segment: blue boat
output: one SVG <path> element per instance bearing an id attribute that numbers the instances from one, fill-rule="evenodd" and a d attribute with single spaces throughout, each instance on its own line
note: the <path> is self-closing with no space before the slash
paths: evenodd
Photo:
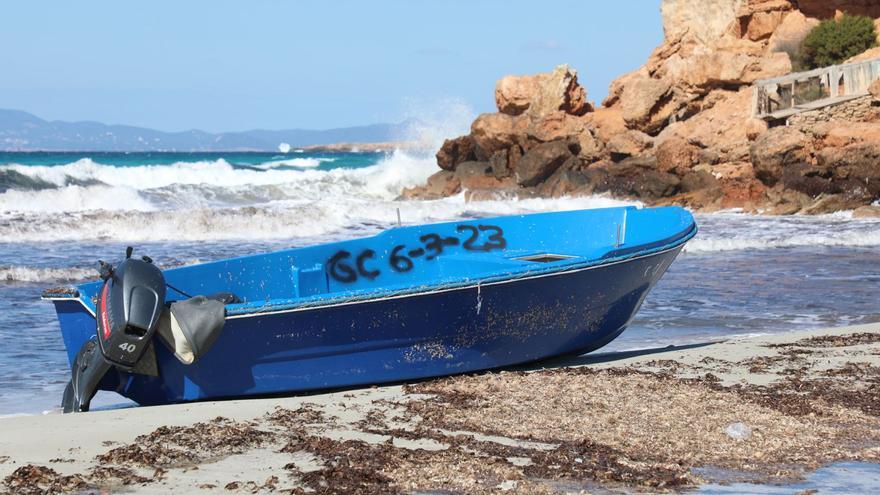
<path id="1" fill-rule="evenodd" d="M 161 271 L 168 290 L 125 289 L 155 301 L 145 317 L 153 325 L 159 314 L 197 294 L 220 293 L 221 323 L 196 358 L 182 359 L 173 338 L 153 335 L 140 363 L 125 362 L 106 353 L 110 347 L 132 352 L 146 333 L 128 323 L 122 335 L 135 343 L 106 343 L 113 321 L 106 318 L 110 282 L 98 281 L 45 292 L 43 297 L 54 302 L 73 374 L 72 388 L 87 365 L 76 362 L 85 354 L 97 354 L 96 340 L 105 352 L 106 374 L 93 378 L 95 389 L 114 391 L 142 405 L 299 392 L 412 380 L 510 366 L 557 356 L 589 352 L 609 343 L 624 330 L 650 291 L 698 228 L 691 214 L 679 207 L 643 208 L 625 207 L 523 215 L 393 228 L 371 237 L 236 258 Z M 104 264 L 102 279 L 115 280 L 112 266 Z M 90 397 L 84 397 L 76 410 L 87 410 Z"/>

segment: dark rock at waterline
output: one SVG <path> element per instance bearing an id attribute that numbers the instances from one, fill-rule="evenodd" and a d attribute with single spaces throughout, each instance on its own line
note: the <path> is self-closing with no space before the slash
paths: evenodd
<path id="1" fill-rule="evenodd" d="M 498 180 L 510 176 L 511 170 L 509 162 L 509 152 L 505 148 L 504 150 L 500 150 L 493 154 L 489 161 L 490 166 L 493 174 Z"/>
<path id="2" fill-rule="evenodd" d="M 401 199 L 412 199 L 416 198 L 432 200 L 455 195 L 461 191 L 461 182 L 454 172 L 446 170 L 442 170 L 429 177 L 425 185 L 415 189 L 404 190 L 401 195 Z"/>
<path id="3" fill-rule="evenodd" d="M 677 193 L 681 182 L 679 178 L 673 174 L 656 171 L 656 159 L 652 157 L 634 157 L 623 160 L 619 163 L 614 163 L 609 161 L 601 162 L 590 167 L 587 171 L 588 180 L 593 184 L 595 192 L 608 192 L 616 196 L 631 197 L 651 201 L 671 196 Z"/>
<path id="4" fill-rule="evenodd" d="M 852 209 L 870 203 L 880 196 L 880 145 L 868 140 L 841 146 L 829 146 L 827 141 L 813 144 L 820 149 L 808 150 L 802 131 L 784 129 L 780 131 L 772 129 L 753 144 L 751 153 L 756 175 L 760 180 L 780 193 L 785 190 L 791 194 L 799 194 L 804 212 L 821 213 L 843 209 Z"/>
<path id="5" fill-rule="evenodd" d="M 517 183 L 522 186 L 529 187 L 537 185 L 549 177 L 567 160 L 573 156 L 567 142 L 555 141 L 538 145 L 526 152 L 517 163 L 514 170 Z"/>
<path id="6" fill-rule="evenodd" d="M 439 167 L 444 170 L 454 171 L 459 164 L 463 162 L 477 160 L 476 145 L 474 141 L 470 136 L 466 135 L 453 139 L 446 139 L 436 155 L 437 162 Z"/>
<path id="7" fill-rule="evenodd" d="M 749 152 L 754 168 L 755 176 L 765 184 L 772 187 L 780 180 L 783 167 L 790 164 L 803 162 L 807 159 L 804 147 L 806 139 L 806 135 L 797 128 L 787 127 L 777 127 L 769 130 L 760 136 L 751 144 Z"/>
<path id="8" fill-rule="evenodd" d="M 826 148 L 816 154 L 817 168 L 831 180 L 836 190 L 853 199 L 857 207 L 880 198 L 880 143 L 869 141 L 838 148 Z"/>
<path id="9" fill-rule="evenodd" d="M 537 187 L 537 191 L 540 196 L 549 197 L 557 197 L 578 194 L 589 194 L 593 192 L 594 186 L 590 179 L 590 175 L 581 169 L 582 162 L 578 158 L 574 156 L 570 158 L 545 181 Z"/>
<path id="10" fill-rule="evenodd" d="M 809 163 L 800 162 L 787 165 L 783 168 L 780 179 L 785 188 L 803 193 L 811 197 L 816 197 L 822 194 L 832 194 L 836 192 L 836 188 L 831 179 L 831 172 L 827 168 L 809 164 Z"/>
<path id="11" fill-rule="evenodd" d="M 478 177 L 488 175 L 491 171 L 491 165 L 487 162 L 467 161 L 459 164 L 454 171 L 454 176 L 460 180 L 466 180 L 472 177 Z"/>
<path id="12" fill-rule="evenodd" d="M 719 181 L 711 174 L 705 171 L 702 170 L 698 171 L 691 171 L 685 174 L 680 180 L 679 188 L 682 193 L 690 193 L 713 188 L 717 188 Z"/>
<path id="13" fill-rule="evenodd" d="M 454 173 L 454 177 L 460 182 L 460 188 L 467 190 L 490 190 L 507 189 L 514 186 L 513 180 L 505 177 L 498 178 L 493 172 L 493 165 L 489 162 L 478 162 L 470 161 L 459 164 Z"/>

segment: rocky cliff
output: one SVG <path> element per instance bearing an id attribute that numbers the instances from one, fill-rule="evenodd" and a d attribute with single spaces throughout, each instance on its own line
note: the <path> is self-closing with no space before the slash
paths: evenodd
<path id="1" fill-rule="evenodd" d="M 880 2 L 867 0 L 664 0 L 661 7 L 665 39 L 642 67 L 615 80 L 600 107 L 591 103 L 574 70 L 563 64 L 550 73 L 527 76 L 507 76 L 498 81 L 494 95 L 498 112 L 480 115 L 473 123 L 469 135 L 447 140 L 436 156 L 440 170 L 423 186 L 405 191 L 405 197 L 435 198 L 465 192 L 471 201 L 502 195 L 522 197 L 599 194 L 638 199 L 650 204 L 680 204 L 703 210 L 734 208 L 767 213 L 819 213 L 868 205 L 880 197 L 880 111 L 870 96 L 848 104 L 837 116 L 833 107 L 792 121 L 791 125 L 771 128 L 763 121 L 752 118 L 753 81 L 791 73 L 790 52 L 822 18 L 844 11 L 880 17 Z"/>

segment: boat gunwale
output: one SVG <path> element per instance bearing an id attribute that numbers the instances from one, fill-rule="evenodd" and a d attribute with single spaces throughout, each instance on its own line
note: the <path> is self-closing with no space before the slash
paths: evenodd
<path id="1" fill-rule="evenodd" d="M 512 273 L 474 280 L 464 280 L 446 285 L 430 286 L 431 290 L 419 290 L 411 287 L 397 291 L 389 291 L 382 293 L 372 292 L 356 296 L 341 296 L 298 304 L 291 299 L 274 300 L 271 304 L 253 307 L 243 307 L 227 309 L 227 320 L 314 310 L 357 304 L 362 304 L 409 297 L 413 297 L 486 286 L 497 285 L 524 280 L 567 274 L 626 262 L 667 252 L 682 246 L 696 235 L 699 229 L 694 221 L 685 234 L 666 244 L 649 249 L 631 252 L 612 258 L 585 260 L 581 262 L 567 264 L 560 266 L 547 266 L 539 270 L 529 270 L 518 273 Z M 40 299 L 52 301 L 75 301 L 80 303 L 93 318 L 96 313 L 82 299 L 81 295 L 61 297 L 43 295 Z"/>

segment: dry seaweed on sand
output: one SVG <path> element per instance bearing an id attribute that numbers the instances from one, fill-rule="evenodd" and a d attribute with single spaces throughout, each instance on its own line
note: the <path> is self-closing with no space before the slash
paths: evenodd
<path id="1" fill-rule="evenodd" d="M 48 467 L 29 464 L 18 468 L 3 480 L 4 493 L 27 495 L 73 493 L 91 490 L 150 483 L 155 480 L 137 474 L 132 469 L 109 466 L 98 466 L 93 468 L 86 474 L 63 475 Z"/>
<path id="2" fill-rule="evenodd" d="M 3 480 L 3 486 L 7 493 L 24 495 L 55 494 L 85 491 L 92 487 L 83 476 L 77 474 L 73 475 L 62 475 L 50 468 L 28 464 L 18 468 Z"/>
<path id="3" fill-rule="evenodd" d="M 278 406 L 272 411 L 266 414 L 264 419 L 271 424 L 280 427 L 300 427 L 309 424 L 324 424 L 327 420 L 326 414 L 320 410 L 313 404 L 307 403 L 294 410 L 285 408 Z"/>
<path id="4" fill-rule="evenodd" d="M 433 399 L 414 402 L 411 407 L 427 424 L 440 428 L 469 431 L 552 443 L 588 441 L 611 448 L 636 461 L 688 467 L 715 466 L 758 472 L 772 478 L 779 472 L 788 474 L 798 466 L 813 467 L 826 462 L 842 459 L 870 459 L 877 456 L 871 447 L 880 444 L 880 422 L 856 408 L 831 405 L 834 417 L 804 414 L 769 405 L 771 399 L 788 403 L 802 399 L 785 395 L 769 396 L 763 401 L 745 386 L 729 389 L 715 381 L 676 378 L 666 373 L 656 374 L 632 370 L 599 371 L 581 368 L 449 378 L 406 387 L 409 392 L 434 395 Z M 749 435 L 736 439 L 727 433 L 727 427 L 737 423 L 747 424 Z"/>
<path id="5" fill-rule="evenodd" d="M 242 482 L 236 481 L 230 482 L 223 486 L 226 491 L 242 491 L 250 493 L 264 493 L 277 491 L 279 479 L 277 476 L 271 476 L 262 484 L 252 481 Z M 210 484 L 201 484 L 198 488 L 205 489 L 212 489 L 216 488 L 216 485 Z"/>
<path id="6" fill-rule="evenodd" d="M 136 437 L 133 443 L 113 449 L 97 458 L 102 464 L 133 464 L 149 467 L 165 467 L 195 464 L 203 459 L 219 457 L 242 452 L 252 447 L 259 446 L 272 435 L 267 432 L 259 430 L 250 425 L 218 417 L 209 422 L 194 424 L 190 426 L 162 426 L 150 433 Z"/>
<path id="7" fill-rule="evenodd" d="M 293 438 L 281 451 L 291 453 L 303 451 L 317 455 L 324 463 L 324 467 L 302 474 L 295 465 L 289 465 L 288 469 L 299 476 L 303 484 L 318 493 L 346 493 L 357 494 L 378 493 L 399 493 L 392 486 L 392 480 L 384 471 L 394 462 L 388 451 L 393 448 L 381 445 L 373 445 L 360 440 L 339 441 L 317 436 L 304 435 Z"/>
<path id="8" fill-rule="evenodd" d="M 111 466 L 99 466 L 92 469 L 89 474 L 89 479 L 94 482 L 98 483 L 103 482 L 104 484 L 113 483 L 117 483 L 123 485 L 141 484 L 148 483 L 162 478 L 155 476 L 151 478 L 140 476 L 131 469 Z"/>
<path id="9" fill-rule="evenodd" d="M 236 422 L 220 417 L 211 421 L 187 426 L 162 426 L 147 434 L 136 437 L 133 443 L 118 447 L 96 457 L 97 465 L 84 474 L 62 475 L 48 467 L 29 465 L 20 467 L 3 481 L 3 487 L 10 493 L 41 494 L 67 493 L 87 490 L 149 483 L 163 480 L 168 472 L 163 467 L 193 466 L 202 461 L 244 452 L 269 440 L 270 433 L 256 429 L 251 424 Z M 253 484 L 256 491 L 272 490 L 278 482 L 277 478 L 271 477 L 263 485 Z M 144 476 L 127 466 L 154 467 L 152 476 Z"/>
<path id="10" fill-rule="evenodd" d="M 872 383 L 866 386 L 860 386 L 852 379 L 853 375 L 851 370 L 837 368 L 824 373 L 836 378 L 845 377 L 844 379 L 833 379 L 825 378 L 815 379 L 807 377 L 802 369 L 793 375 L 768 385 L 736 384 L 728 387 L 747 400 L 765 407 L 775 409 L 789 416 L 839 417 L 842 411 L 857 411 L 869 416 L 873 416 L 875 421 L 865 422 L 872 425 L 880 422 L 880 383 Z M 876 434 L 867 438 L 876 438 Z"/>
<path id="11" fill-rule="evenodd" d="M 863 332 L 843 335 L 823 335 L 811 337 L 793 342 L 777 344 L 769 344 L 765 347 L 773 348 L 788 347 L 812 347 L 816 348 L 827 347 L 845 347 L 880 343 L 880 332 Z"/>
<path id="12" fill-rule="evenodd" d="M 686 470 L 678 466 L 664 466 L 634 462 L 605 447 L 587 442 L 567 443 L 550 450 L 538 450 L 477 440 L 463 435 L 452 437 L 435 433 L 434 438 L 447 441 L 448 447 L 438 450 L 411 449 L 394 446 L 392 442 L 374 444 L 358 440 L 334 440 L 322 437 L 306 436 L 294 440 L 283 448 L 284 452 L 309 452 L 324 461 L 324 467 L 304 474 L 292 463 L 288 468 L 307 487 L 317 493 L 391 494 L 423 491 L 482 494 L 514 489 L 522 493 L 558 493 L 549 481 L 567 480 L 580 482 L 587 480 L 663 489 L 689 485 L 691 481 Z M 524 465 L 515 464 L 511 458 L 529 459 Z"/>

